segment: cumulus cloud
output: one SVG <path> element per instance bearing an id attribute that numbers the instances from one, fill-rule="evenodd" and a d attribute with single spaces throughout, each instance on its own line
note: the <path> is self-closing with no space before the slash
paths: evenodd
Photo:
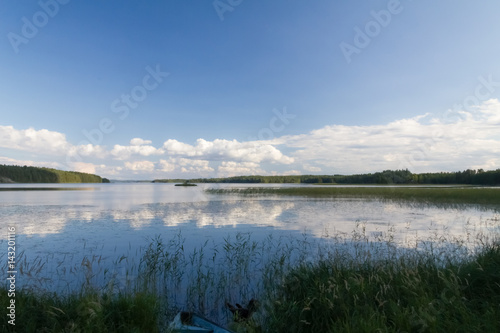
<path id="1" fill-rule="evenodd" d="M 210 161 L 206 160 L 195 159 L 179 158 L 174 158 L 172 157 L 167 160 L 161 160 L 158 164 L 158 171 L 169 172 L 177 171 L 183 173 L 188 173 L 205 175 L 215 170 L 210 166 Z"/>
<path id="2" fill-rule="evenodd" d="M 331 173 L 341 172 L 346 173 L 372 172 L 378 170 L 407 168 L 415 172 L 457 170 L 484 165 L 490 168 L 500 168 L 500 101 L 490 100 L 476 108 L 475 112 L 462 111 L 455 113 L 453 118 L 448 115 L 423 115 L 412 118 L 397 120 L 384 125 L 358 126 L 330 125 L 301 135 L 279 137 L 273 140 L 273 144 L 295 149 L 292 157 L 303 166 L 303 170 L 319 172 L 318 166 L 322 172 Z M 314 167 L 308 165 L 315 163 Z"/>
<path id="3" fill-rule="evenodd" d="M 293 163 L 293 159 L 285 155 L 274 146 L 268 143 L 259 141 L 239 142 L 236 140 L 228 140 L 216 139 L 213 141 L 207 141 L 199 138 L 194 146 L 171 139 L 165 142 L 163 146 L 167 154 L 176 156 L 193 157 L 199 157 L 203 159 L 214 161 L 219 161 L 250 162 L 259 163 L 264 161 L 269 162 L 287 164 Z"/>
<path id="4" fill-rule="evenodd" d="M 8 165 L 33 166 L 41 167 L 56 168 L 60 168 L 61 166 L 60 164 L 56 162 L 36 161 L 37 162 L 30 160 L 20 160 L 2 156 L 0 156 L 0 164 Z"/>
<path id="5" fill-rule="evenodd" d="M 96 167 L 94 164 L 90 163 L 79 162 L 75 162 L 73 165 L 73 169 L 74 171 L 87 173 L 94 174 L 96 173 Z"/>
<path id="6" fill-rule="evenodd" d="M 73 145 L 68 142 L 65 135 L 61 133 L 44 129 L 36 130 L 31 128 L 20 130 L 16 129 L 12 126 L 0 126 L 0 148 L 7 148 L 34 153 L 38 155 L 65 156 L 73 156 L 88 157 L 105 158 L 108 153 L 104 147 L 90 144 L 78 145 Z"/>
<path id="7" fill-rule="evenodd" d="M 207 174 L 213 172 L 220 163 L 235 162 L 231 164 L 223 164 L 221 170 L 228 173 L 231 166 L 245 170 L 256 170 L 251 166 L 265 162 L 290 165 L 294 159 L 285 155 L 272 144 L 262 141 L 239 142 L 235 140 L 218 139 L 210 141 L 199 138 L 194 146 L 172 139 L 167 140 L 162 147 L 157 148 L 152 145 L 152 141 L 139 138 L 132 138 L 129 145 L 116 144 L 109 150 L 104 146 L 89 144 L 74 145 L 68 142 L 64 134 L 44 129 L 38 130 L 31 128 L 24 130 L 18 130 L 10 126 L 0 126 L 0 147 L 9 148 L 44 155 L 59 156 L 63 170 L 69 168 L 87 172 L 98 171 L 96 161 L 111 158 L 117 161 L 124 161 L 123 170 L 128 170 L 136 172 L 142 171 L 177 172 L 184 174 Z M 154 156 L 166 156 L 158 161 L 154 160 Z M 113 170 L 108 172 L 115 174 L 118 170 L 115 165 Z M 246 162 L 255 164 L 244 164 Z"/>
<path id="8" fill-rule="evenodd" d="M 110 153 L 115 158 L 119 160 L 124 160 L 128 159 L 133 155 L 148 156 L 155 155 L 159 155 L 163 154 L 163 149 L 158 149 L 153 146 L 149 145 L 141 145 L 135 144 L 130 146 L 114 145 L 114 146 Z M 149 141 L 144 141 L 147 142 Z"/>
<path id="9" fill-rule="evenodd" d="M 115 177 L 122 178 L 120 177 L 125 167 L 117 166 L 112 166 L 104 164 L 96 164 L 88 162 L 73 162 L 68 164 L 65 169 L 72 171 L 84 172 L 87 173 L 96 174 L 106 178 Z"/>
<path id="10" fill-rule="evenodd" d="M 260 164 L 255 162 L 241 162 L 227 161 L 223 161 L 218 168 L 218 175 L 222 177 L 229 177 L 241 175 L 264 175 L 267 173 L 260 168 Z"/>
<path id="11" fill-rule="evenodd" d="M 132 171 L 143 172 L 150 172 L 154 171 L 155 167 L 155 163 L 154 163 L 150 161 L 144 160 L 142 161 L 125 162 L 125 168 Z"/>
<path id="12" fill-rule="evenodd" d="M 211 167 L 209 165 L 210 162 L 206 160 L 197 160 L 181 158 L 177 160 L 177 164 L 180 166 L 181 172 L 186 173 L 195 173 L 206 174 L 207 172 L 211 172 L 215 170 Z"/>
<path id="13" fill-rule="evenodd" d="M 441 114 L 435 115 L 426 113 L 412 118 L 395 120 L 386 124 L 362 126 L 329 125 L 304 134 L 283 136 L 263 141 L 258 140 L 242 142 L 235 140 L 217 139 L 210 141 L 201 138 L 190 144 L 173 139 L 166 140 L 161 147 L 154 147 L 151 140 L 132 138 L 127 145 L 114 145 L 111 149 L 104 146 L 88 144 L 73 145 L 67 141 L 64 134 L 44 129 L 37 130 L 33 128 L 18 130 L 11 126 L 0 126 L 0 147 L 18 151 L 15 156 L 0 158 L 0 163 L 13 164 L 47 166 L 115 176 L 121 178 L 139 173 L 153 177 L 167 174 L 171 177 L 228 176 L 251 174 L 284 174 L 286 168 L 293 174 L 299 173 L 347 174 L 406 168 L 414 172 L 453 171 L 471 168 L 495 169 L 500 168 L 500 101 L 493 99 L 466 110 L 449 110 Z M 28 152 L 24 158 L 19 152 Z M 50 164 L 41 161 L 52 160 Z"/>
<path id="14" fill-rule="evenodd" d="M 100 175 L 102 175 L 109 178 L 110 177 L 116 177 L 116 176 L 120 177 L 122 172 L 124 168 L 120 166 L 97 165 L 96 168 L 96 172 Z"/>
<path id="15" fill-rule="evenodd" d="M 33 152 L 53 154 L 57 154 L 68 149 L 71 145 L 67 142 L 64 134 L 58 132 L 50 131 L 46 129 L 36 130 L 32 127 L 22 130 L 18 130 L 11 126 L 0 126 L 0 147 L 16 149 Z"/>
<path id="16" fill-rule="evenodd" d="M 158 169 L 163 172 L 171 172 L 175 170 L 176 169 L 176 165 L 171 160 L 170 162 L 165 160 L 161 159 L 158 164 L 159 168 Z"/>
<path id="17" fill-rule="evenodd" d="M 103 146 L 99 146 L 91 144 L 83 144 L 85 145 L 71 146 L 67 149 L 68 155 L 73 156 L 77 155 L 81 157 L 93 157 L 100 158 L 102 159 L 107 157 L 109 153 Z"/>
<path id="18" fill-rule="evenodd" d="M 130 145 L 134 146 L 149 145 L 153 142 L 150 140 L 146 140 L 139 138 L 134 138 L 130 140 Z"/>

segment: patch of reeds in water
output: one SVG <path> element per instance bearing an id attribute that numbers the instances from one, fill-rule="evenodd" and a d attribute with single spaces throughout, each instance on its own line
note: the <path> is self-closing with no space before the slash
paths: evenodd
<path id="1" fill-rule="evenodd" d="M 207 189 L 206 193 L 217 194 L 263 195 L 305 196 L 310 197 L 326 197 L 330 198 L 347 197 L 382 199 L 386 199 L 399 201 L 444 204 L 470 204 L 493 205 L 499 206 L 500 200 L 500 188 L 455 187 L 435 187 L 385 186 L 347 187 L 333 186 L 326 187 L 283 187 L 279 188 L 261 187 L 237 188 Z"/>

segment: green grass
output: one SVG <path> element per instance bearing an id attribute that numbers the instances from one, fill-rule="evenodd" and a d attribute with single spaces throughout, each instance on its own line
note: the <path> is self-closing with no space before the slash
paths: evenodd
<path id="1" fill-rule="evenodd" d="M 276 296 L 270 303 L 262 326 L 266 332 L 500 332 L 500 248 L 498 244 L 485 249 L 476 257 L 465 262 L 438 266 L 435 259 L 424 254 L 401 258 L 396 261 L 360 263 L 334 259 L 301 266 L 295 269 L 287 275 Z"/>
<path id="2" fill-rule="evenodd" d="M 9 325 L 5 320 L 1 327 L 0 332 L 154 332 L 159 332 L 158 320 L 159 314 L 157 305 L 158 301 L 157 296 L 150 293 L 137 292 L 133 294 L 122 294 L 114 295 L 88 290 L 84 292 L 67 296 L 62 296 L 51 293 L 43 292 L 43 293 L 26 290 L 15 293 L 16 311 L 15 326 Z M 7 292 L 1 292 L 0 301 L 2 305 L 9 303 Z"/>
<path id="3" fill-rule="evenodd" d="M 330 198 L 351 197 L 395 200 L 425 203 L 459 204 L 463 203 L 472 204 L 491 204 L 498 205 L 500 202 L 500 188 L 482 188 L 460 187 L 395 187 L 391 186 L 373 187 L 344 187 L 330 186 L 328 187 L 287 187 L 279 188 L 257 187 L 252 187 L 241 189 L 211 189 L 205 190 L 209 193 L 216 194 L 266 195 L 304 196 L 311 197 L 326 197 Z"/>

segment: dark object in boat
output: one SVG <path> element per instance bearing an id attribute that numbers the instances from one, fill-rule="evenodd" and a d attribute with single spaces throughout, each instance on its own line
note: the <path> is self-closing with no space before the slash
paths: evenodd
<path id="1" fill-rule="evenodd" d="M 184 333 L 190 332 L 209 333 L 233 333 L 232 331 L 228 330 L 209 320 L 199 315 L 192 312 L 179 312 L 169 326 L 169 332 Z"/>
<path id="2" fill-rule="evenodd" d="M 256 311 L 258 304 L 258 303 L 255 299 L 251 299 L 248 304 L 246 308 L 243 308 L 240 304 L 236 303 L 236 307 L 231 304 L 227 302 L 226 305 L 233 314 L 234 320 L 237 321 L 242 322 L 240 321 L 245 321 L 250 318 L 251 315 Z"/>

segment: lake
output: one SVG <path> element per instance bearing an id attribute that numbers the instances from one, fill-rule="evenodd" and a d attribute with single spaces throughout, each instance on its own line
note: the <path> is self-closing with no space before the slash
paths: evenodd
<path id="1" fill-rule="evenodd" d="M 473 250 L 478 238 L 499 234 L 499 207 L 461 206 L 437 206 L 355 198 L 318 198 L 275 196 L 248 196 L 207 194 L 204 190 L 210 188 L 261 186 L 314 186 L 291 184 L 248 185 L 244 184 L 201 184 L 196 187 L 176 187 L 172 184 L 144 183 L 113 183 L 103 184 L 0 184 L 0 228 L 2 253 L 6 253 L 8 226 L 15 226 L 17 260 L 23 271 L 18 279 L 18 286 L 28 286 L 43 290 L 68 291 L 77 290 L 92 271 L 93 284 L 101 285 L 107 283 L 111 276 L 121 288 L 137 277 L 141 259 L 149 246 L 161 238 L 164 252 L 168 249 L 171 263 L 175 252 L 181 249 L 185 255 L 183 269 L 187 268 L 187 262 L 191 260 L 190 267 L 196 267 L 195 259 L 204 248 L 206 257 L 218 255 L 229 247 L 233 252 L 242 244 L 241 250 L 247 252 L 249 244 L 259 244 L 274 239 L 273 249 L 259 252 L 260 257 L 283 255 L 282 248 L 307 246 L 309 250 L 294 256 L 295 260 L 314 260 L 314 256 L 321 255 L 321 248 L 332 248 L 350 239 L 370 241 L 374 244 L 391 242 L 392 246 L 402 249 L 429 246 L 445 246 L 450 243 L 459 243 L 463 249 Z M 254 262 L 246 268 L 250 270 L 256 267 Z M 209 270 L 206 258 L 202 265 Z M 228 261 L 218 267 L 223 270 Z M 87 267 L 87 273 L 82 273 L 82 267 Z M 177 289 L 187 288 L 177 285 Z"/>

